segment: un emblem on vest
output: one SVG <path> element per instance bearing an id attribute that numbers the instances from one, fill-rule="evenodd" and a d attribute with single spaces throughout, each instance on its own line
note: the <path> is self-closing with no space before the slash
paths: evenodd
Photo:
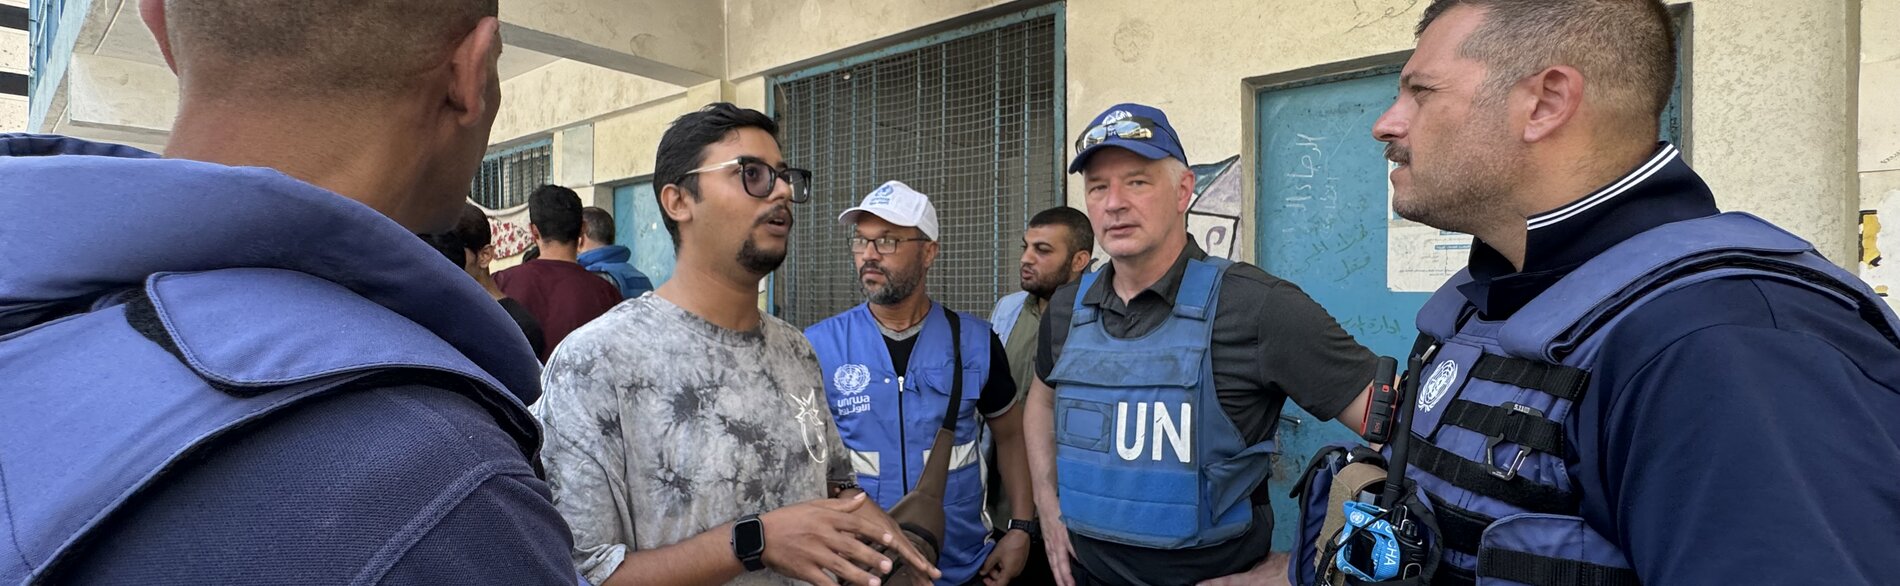
<path id="1" fill-rule="evenodd" d="M 1436 405 L 1444 396 L 1450 388 L 1458 375 L 1458 367 L 1455 361 L 1447 360 L 1436 367 L 1421 389 L 1418 406 L 1419 410 L 1428 412 L 1433 410 Z"/>
<path id="2" fill-rule="evenodd" d="M 870 374 L 868 368 L 861 364 L 846 364 L 837 369 L 834 373 L 834 385 L 844 394 L 857 394 L 863 392 L 867 387 L 870 381 Z"/>

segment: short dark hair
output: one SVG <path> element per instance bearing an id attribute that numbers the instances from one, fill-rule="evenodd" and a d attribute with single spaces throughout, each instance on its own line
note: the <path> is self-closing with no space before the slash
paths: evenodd
<path id="1" fill-rule="evenodd" d="M 473 204 L 465 204 L 463 212 L 452 232 L 461 240 L 463 246 L 473 251 L 479 251 L 492 243 L 492 229 L 485 212 L 479 207 Z"/>
<path id="2" fill-rule="evenodd" d="M 1630 131 L 1653 131 L 1674 90 L 1677 67 L 1674 22 L 1662 0 L 1435 0 L 1426 9 L 1416 31 L 1421 36 L 1434 21 L 1453 8 L 1463 6 L 1484 11 L 1484 20 L 1459 49 L 1462 56 L 1486 63 L 1490 70 L 1482 96 L 1496 100 L 1517 81 L 1553 65 L 1575 66 L 1588 81 L 1586 94 L 1619 115 L 1613 123 Z"/>
<path id="3" fill-rule="evenodd" d="M 1033 228 L 1054 225 L 1059 225 L 1068 229 L 1072 255 L 1076 251 L 1086 251 L 1093 252 L 1094 237 L 1090 220 L 1083 212 L 1067 206 L 1059 206 L 1038 212 L 1029 220 L 1028 227 Z"/>
<path id="4" fill-rule="evenodd" d="M 346 2 L 313 2 L 306 0 L 165 0 L 167 35 L 175 54 L 195 65 L 208 63 L 217 69 L 195 80 L 229 89 L 310 94 L 399 90 L 412 84 L 417 76 L 447 57 L 483 18 L 498 16 L 498 0 L 354 0 Z"/>
<path id="5" fill-rule="evenodd" d="M 601 207 L 589 206 L 582 209 L 585 233 L 588 239 L 602 245 L 615 245 L 616 233 L 613 216 Z"/>
<path id="6" fill-rule="evenodd" d="M 452 262 L 456 267 L 464 267 L 467 260 L 465 255 L 467 247 L 454 230 L 431 234 L 417 234 L 421 239 Z"/>
<path id="7" fill-rule="evenodd" d="M 582 220 L 582 203 L 577 193 L 568 188 L 554 185 L 542 185 L 529 196 L 529 214 L 531 224 L 539 230 L 541 239 L 557 242 L 577 242 L 580 236 Z"/>
<path id="8" fill-rule="evenodd" d="M 702 166 L 707 146 L 727 139 L 730 134 L 741 128 L 756 128 L 764 131 L 777 140 L 779 127 L 771 118 L 755 110 L 740 108 L 730 103 L 719 102 L 708 105 L 699 111 L 686 114 L 675 120 L 663 135 L 658 146 L 653 185 L 656 200 L 666 185 L 678 185 L 696 201 L 701 197 L 696 188 L 696 176 L 686 173 Z M 664 213 L 663 207 L 661 216 L 676 248 L 680 245 L 681 240 L 677 223 Z"/>

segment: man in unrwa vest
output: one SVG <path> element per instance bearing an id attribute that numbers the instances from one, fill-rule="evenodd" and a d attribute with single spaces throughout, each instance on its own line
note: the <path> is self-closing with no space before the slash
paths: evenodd
<path id="1" fill-rule="evenodd" d="M 1657 142 L 1657 121 L 1676 85 L 1676 49 L 1669 10 L 1657 0 L 1437 0 L 1424 12 L 1415 53 L 1400 74 L 1400 94 L 1373 129 L 1395 164 L 1393 207 L 1403 218 L 1476 236 L 1469 267 L 1441 288 L 1416 318 L 1421 340 L 1411 474 L 1435 510 L 1448 579 L 1524 584 L 1891 584 L 1893 544 L 1900 544 L 1900 490 L 1882 470 L 1900 470 L 1900 360 L 1892 313 L 1859 279 L 1822 258 L 1806 241 L 1745 213 L 1719 213 L 1714 195 L 1675 146 Z"/>
<path id="2" fill-rule="evenodd" d="M 1084 174 L 1089 220 L 1110 263 L 1053 295 L 1041 325 L 1035 382 L 1028 400 L 1025 424 L 1048 558 L 1059 582 L 1066 584 L 1186 584 L 1238 574 L 1252 579 L 1281 570 L 1265 562 L 1274 525 L 1266 485 L 1278 415 L 1288 397 L 1312 413 L 1360 428 L 1365 390 L 1373 378 L 1377 359 L 1299 288 L 1254 266 L 1209 256 L 1188 236 L 1185 216 L 1196 183 L 1179 139 L 1162 110 L 1137 104 L 1119 104 L 1096 116 L 1079 137 L 1070 171 Z"/>
<path id="3" fill-rule="evenodd" d="M 143 0 L 136 7 L 179 82 L 176 116 L 164 155 L 52 135 L 0 135 L 0 305 L 0 534 L 0 584 L 576 584 L 578 577 L 564 555 L 572 540 L 533 462 L 543 438 L 525 406 L 540 396 L 537 361 L 509 316 L 456 266 L 412 234 L 454 228 L 499 108 L 501 47 L 495 0 Z"/>
<path id="4" fill-rule="evenodd" d="M 938 215 L 927 197 L 901 182 L 890 180 L 865 197 L 861 204 L 842 213 L 838 220 L 852 230 L 851 251 L 867 301 L 805 330 L 819 359 L 827 399 L 860 487 L 887 510 L 915 487 L 951 403 L 954 368 L 963 372 L 945 495 L 946 530 L 938 564 L 943 574 L 938 584 L 1006 583 L 1023 569 L 1034 529 L 1032 498 L 1022 440 L 1022 410 L 1013 409 L 1016 392 L 1003 346 L 986 322 L 935 303 L 927 296 L 925 280 L 940 251 Z M 985 422 L 994 433 L 1004 485 L 1020 518 L 1010 520 L 1002 540 L 991 543 L 979 441 Z"/>
<path id="5" fill-rule="evenodd" d="M 1892 558 L 1900 538 L 1900 493 L 1889 472 L 1900 467 L 1900 358 L 1894 314 L 1862 282 L 1818 255 L 1805 241 L 1752 215 L 1719 212 L 1712 192 L 1672 144 L 1658 142 L 1658 118 L 1670 99 L 1677 69 L 1671 14 L 1660 0 L 1436 0 L 1425 10 L 1416 51 L 1402 71 L 1399 98 L 1372 129 L 1393 162 L 1394 210 L 1403 217 L 1476 237 L 1468 268 L 1445 284 L 1418 315 L 1421 356 L 1410 473 L 1436 515 L 1443 560 L 1436 583 L 1591 584 L 1892 584 Z"/>

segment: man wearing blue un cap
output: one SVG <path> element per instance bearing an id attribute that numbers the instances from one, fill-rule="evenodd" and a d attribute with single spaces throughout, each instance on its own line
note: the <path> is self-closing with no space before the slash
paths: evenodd
<path id="1" fill-rule="evenodd" d="M 1078 137 L 1069 171 L 1084 175 L 1087 212 L 1109 264 L 1054 293 L 1041 326 L 1034 381 L 1024 416 L 1036 503 L 1051 565 L 1059 584 L 1192 584 L 1240 573 L 1259 577 L 1285 569 L 1264 563 L 1271 544 L 1273 518 L 1266 489 L 1278 413 L 1289 397 L 1310 412 L 1361 429 L 1366 407 L 1361 396 L 1373 379 L 1377 359 L 1299 288 L 1252 265 L 1209 256 L 1187 232 L 1186 217 L 1195 182 L 1178 135 L 1161 109 L 1131 103 L 1114 105 L 1093 119 Z"/>

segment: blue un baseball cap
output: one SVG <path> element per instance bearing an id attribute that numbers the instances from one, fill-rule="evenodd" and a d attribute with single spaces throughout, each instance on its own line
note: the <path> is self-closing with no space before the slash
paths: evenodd
<path id="1" fill-rule="evenodd" d="M 1174 157 L 1186 164 L 1187 160 L 1178 136 L 1161 110 L 1141 104 L 1124 103 L 1112 106 L 1093 119 L 1075 142 L 1076 154 L 1068 168 L 1068 173 L 1079 173 L 1086 165 L 1088 158 L 1101 148 L 1116 147 L 1125 149 L 1152 160 Z"/>

